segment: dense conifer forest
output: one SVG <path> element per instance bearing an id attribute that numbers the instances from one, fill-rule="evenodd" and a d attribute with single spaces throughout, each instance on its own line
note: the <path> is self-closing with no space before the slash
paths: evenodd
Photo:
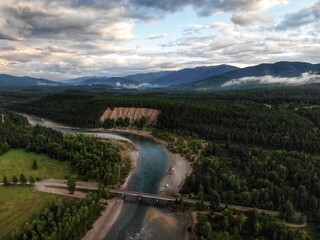
<path id="1" fill-rule="evenodd" d="M 100 215 L 103 207 L 99 201 L 101 197 L 105 197 L 108 187 L 123 181 L 131 169 L 130 162 L 124 162 L 120 157 L 119 150 L 111 144 L 83 135 L 69 135 L 47 128 L 39 126 L 32 127 L 23 116 L 6 111 L 0 111 L 1 118 L 0 129 L 0 155 L 6 152 L 11 148 L 22 148 L 28 151 L 39 153 L 44 153 L 58 161 L 70 161 L 74 171 L 78 179 L 99 181 L 101 187 L 97 194 L 90 194 L 83 200 L 64 200 L 58 203 L 54 203 L 42 213 L 34 218 L 31 222 L 27 223 L 23 229 L 15 231 L 12 235 L 12 239 L 81 239 Z M 19 182 L 25 185 L 27 181 L 22 173 L 20 179 L 13 180 L 14 185 Z M 4 187 L 13 187 L 9 183 L 6 176 L 4 179 Z M 30 183 L 34 185 L 34 179 L 30 177 Z M 32 167 L 36 167 L 34 162 Z M 2 123 L 2 114 L 4 118 Z"/>
<path id="2" fill-rule="evenodd" d="M 200 240 L 209 239 L 207 240 L 216 239 L 220 240 L 231 239 L 247 240 L 260 239 L 279 239 L 302 240 L 307 240 L 308 238 L 303 231 L 292 229 L 278 222 L 273 218 L 267 215 L 259 214 L 254 210 L 244 214 L 235 215 L 231 210 L 225 209 L 221 215 L 210 216 L 198 215 L 198 221 L 196 232 Z"/>
<path id="3" fill-rule="evenodd" d="M 193 194 L 201 201 L 210 200 L 212 209 L 216 208 L 221 202 L 274 210 L 280 210 L 282 219 L 292 221 L 290 212 L 299 211 L 308 217 L 308 221 L 316 226 L 320 225 L 320 134 L 319 130 L 320 118 L 320 98 L 318 88 L 287 88 L 285 89 L 250 90 L 204 94 L 126 94 L 98 94 L 70 92 L 47 96 L 39 100 L 27 101 L 9 105 L 10 108 L 55 120 L 63 123 L 81 127 L 117 127 L 116 122 L 100 123 L 99 119 L 107 107 L 146 107 L 162 110 L 156 124 L 152 129 L 155 135 L 161 136 L 164 132 L 193 137 L 198 143 L 200 138 L 208 143 L 193 166 L 194 172 L 188 177 L 182 193 Z M 263 239 L 293 239 L 305 239 L 301 233 L 282 226 L 269 217 L 249 212 L 243 231 L 234 217 L 230 217 L 230 225 L 222 227 L 224 223 L 224 218 L 203 218 L 209 229 L 222 229 L 239 239 L 248 239 L 248 229 L 253 230 L 259 224 L 259 232 L 256 237 Z M 201 149 L 200 145 L 195 148 L 194 155 Z M 201 229 L 196 233 L 205 238 Z M 30 144 L 30 148 L 36 152 L 35 145 Z M 89 166 L 80 165 L 78 171 Z M 254 226 L 250 219 L 253 215 L 255 219 Z M 101 177 L 99 174 L 85 177 Z M 139 128 L 148 127 L 140 124 Z M 111 182 L 108 176 L 106 182 Z M 268 233 L 273 232 L 273 237 Z"/>
<path id="4" fill-rule="evenodd" d="M 47 154 L 52 158 L 61 161 L 70 161 L 74 170 L 81 179 L 86 180 L 95 179 L 101 181 L 107 185 L 113 185 L 122 181 L 127 175 L 130 170 L 130 162 L 126 162 L 120 158 L 119 150 L 109 143 L 103 142 L 92 137 L 81 135 L 76 135 L 64 134 L 51 129 L 39 126 L 31 127 L 24 117 L 13 113 L 5 112 L 0 112 L 0 114 L 4 114 L 4 124 L 0 123 L 0 153 L 4 153 L 11 148 L 23 148 L 28 151 Z"/>
<path id="5" fill-rule="evenodd" d="M 147 107 L 162 110 L 157 122 L 156 128 L 171 131 L 181 131 L 190 134 L 195 134 L 206 140 L 239 143 L 246 145 L 260 146 L 266 148 L 316 153 L 320 151 L 319 143 L 320 139 L 319 131 L 315 129 L 319 124 L 319 108 L 311 108 L 320 102 L 319 94 L 312 89 L 300 90 L 291 89 L 287 90 L 263 90 L 223 93 L 202 96 L 198 95 L 167 95 L 163 94 L 147 95 L 123 95 L 119 94 L 101 95 L 70 93 L 65 93 L 51 96 L 23 104 L 13 106 L 17 110 L 24 111 L 28 113 L 38 115 L 64 123 L 81 127 L 95 127 L 104 125 L 98 121 L 107 107 Z M 235 100 L 238 92 L 239 99 Z"/>
<path id="6" fill-rule="evenodd" d="M 44 212 L 36 216 L 31 222 L 27 223 L 23 230 L 16 230 L 12 235 L 12 240 L 39 239 L 44 239 L 48 240 L 53 239 L 81 239 L 91 227 L 94 222 L 100 215 L 104 207 L 99 201 L 100 199 L 97 194 L 89 194 L 84 200 L 61 201 L 53 204 L 44 210 Z"/>

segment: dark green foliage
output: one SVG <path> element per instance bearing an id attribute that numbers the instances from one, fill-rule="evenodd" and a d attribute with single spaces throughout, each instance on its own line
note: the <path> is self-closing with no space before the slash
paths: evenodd
<path id="1" fill-rule="evenodd" d="M 213 142 L 210 141 L 207 146 L 203 149 L 202 154 L 204 156 L 212 156 L 216 155 L 216 144 L 217 143 Z"/>
<path id="2" fill-rule="evenodd" d="M 34 178 L 31 176 L 30 176 L 29 180 L 30 184 L 34 184 L 35 182 Z"/>
<path id="3" fill-rule="evenodd" d="M 231 235 L 231 239 L 247 240 L 260 239 L 280 239 L 301 240 L 308 239 L 304 231 L 292 229 L 278 222 L 273 218 L 267 215 L 259 214 L 254 210 L 249 212 L 245 215 L 241 214 L 236 216 L 231 210 L 225 209 L 221 215 L 208 216 L 202 215 L 198 215 L 198 223 L 196 226 L 196 232 L 199 237 L 203 237 L 205 239 L 216 239 L 213 234 L 215 232 L 220 232 L 223 228 L 225 231 L 225 235 L 222 239 L 228 239 L 226 235 Z"/>
<path id="4" fill-rule="evenodd" d="M 281 218 L 287 221 L 291 221 L 294 215 L 295 211 L 293 206 L 291 202 L 287 201 L 286 203 L 282 204 L 279 208 L 279 214 L 280 218 Z"/>
<path id="5" fill-rule="evenodd" d="M 22 174 L 21 173 L 19 181 L 21 185 L 22 184 L 26 184 L 27 182 L 27 181 L 26 177 Z"/>
<path id="6" fill-rule="evenodd" d="M 69 177 L 68 181 L 67 182 L 67 187 L 70 194 L 74 194 L 74 192 L 76 188 L 76 183 L 74 178 L 73 177 Z"/>
<path id="7" fill-rule="evenodd" d="M 76 200 L 54 203 L 41 214 L 35 217 L 33 221 L 26 224 L 22 231 L 17 230 L 13 233 L 12 238 L 13 240 L 36 239 L 81 239 L 90 228 L 94 222 L 100 215 L 104 207 L 99 202 L 99 198 L 94 194 L 90 194 L 83 200 Z"/>
<path id="8" fill-rule="evenodd" d="M 98 189 L 98 193 L 97 193 L 100 198 L 103 198 L 108 199 L 112 197 L 112 193 L 111 195 L 109 188 L 104 185 L 103 183 L 99 183 Z"/>
<path id="9" fill-rule="evenodd" d="M 320 156 L 319 107 L 320 101 L 319 86 L 313 88 L 302 87 L 281 89 L 265 89 L 215 93 L 208 94 L 170 95 L 161 94 L 129 95 L 120 94 L 96 95 L 74 94 L 67 93 L 49 97 L 14 107 L 21 110 L 68 124 L 83 127 L 113 127 L 125 124 L 125 118 L 118 121 L 109 120 L 99 124 L 99 119 L 107 107 L 146 107 L 162 110 L 154 130 L 155 135 L 168 141 L 170 150 L 182 153 L 189 149 L 195 156 L 202 148 L 201 141 L 184 141 L 188 137 L 177 139 L 171 136 L 177 134 L 183 136 L 197 136 L 209 142 L 202 152 L 202 158 L 193 164 L 194 171 L 187 180 L 183 191 L 188 194 L 194 193 L 198 200 L 198 207 L 203 208 L 203 200 L 210 200 L 212 209 L 216 209 L 219 202 L 252 206 L 261 208 L 278 210 L 280 206 L 281 217 L 290 221 L 292 203 L 294 208 L 307 214 L 308 220 L 320 225 Z M 240 239 L 302 239 L 300 233 L 284 227 L 267 216 L 249 215 L 247 219 L 241 214 L 237 220 L 232 218 L 232 213 L 226 213 L 226 217 L 214 223 L 209 219 L 202 223 L 201 236 L 205 239 L 216 230 L 224 229 Z M 79 119 L 79 115 L 87 117 Z M 143 122 L 137 124 L 143 127 Z"/>
<path id="10" fill-rule="evenodd" d="M 37 161 L 35 160 L 33 160 L 32 169 L 38 169 Z"/>
<path id="11" fill-rule="evenodd" d="M 5 186 L 9 184 L 8 181 L 7 177 L 5 175 L 3 178 L 3 185 Z"/>
<path id="12" fill-rule="evenodd" d="M 103 181 L 107 185 L 113 185 L 122 181 L 127 175 L 130 169 L 127 167 L 127 163 L 121 160 L 118 148 L 115 147 L 109 143 L 103 142 L 95 138 L 82 135 L 69 135 L 47 128 L 39 126 L 31 127 L 27 122 L 25 118 L 16 114 L 6 113 L 7 118 L 6 127 L 2 128 L 0 127 L 0 140 L 2 139 L 7 142 L 11 147 L 18 148 L 16 147 L 24 148 L 28 151 L 32 151 L 38 153 L 43 153 L 48 154 L 51 158 L 63 161 L 70 161 L 76 173 L 84 180 L 94 179 Z M 34 162 L 32 167 L 38 165 Z M 119 168 L 121 173 L 119 176 Z"/>
<path id="13" fill-rule="evenodd" d="M 278 210 L 279 206 L 289 201 L 298 210 L 312 213 L 320 209 L 319 201 L 320 195 L 320 156 L 295 152 L 289 152 L 282 150 L 264 150 L 260 148 L 250 148 L 239 145 L 231 145 L 227 149 L 221 144 L 218 149 L 219 154 L 215 156 L 205 157 L 194 164 L 194 171 L 187 179 L 183 190 L 186 194 L 192 192 L 197 193 L 199 184 L 204 185 L 204 190 L 205 198 L 209 200 L 214 196 L 215 191 L 219 193 L 222 202 L 262 208 Z"/>
<path id="14" fill-rule="evenodd" d="M 208 200 L 210 201 L 210 209 L 213 211 L 215 211 L 219 209 L 221 203 L 221 199 L 220 196 L 217 191 L 216 191 L 211 188 L 209 191 L 210 191 L 209 194 Z"/>
<path id="15" fill-rule="evenodd" d="M 127 117 L 125 118 L 124 118 L 123 122 L 123 126 L 126 127 L 128 127 L 130 124 L 131 123 L 129 118 Z"/>
<path id="16" fill-rule="evenodd" d="M 18 179 L 14 174 L 13 179 L 14 180 L 12 180 L 14 184 L 16 184 L 20 181 Z"/>
<path id="17" fill-rule="evenodd" d="M 53 96 L 46 97 L 34 105 L 33 106 L 29 104 L 27 111 L 32 114 L 43 116 L 62 122 L 67 123 L 74 126 L 89 127 L 94 127 L 99 125 L 99 120 L 107 106 L 103 102 L 103 106 L 95 101 L 97 100 L 90 95 L 68 93 L 70 94 L 60 94 Z M 59 101 L 55 101 L 56 96 Z M 87 116 L 85 117 L 78 117 L 80 116 Z M 23 111 L 23 108 L 20 109 Z"/>
<path id="18" fill-rule="evenodd" d="M 103 126 L 107 128 L 115 126 L 126 126 L 125 119 L 111 120 L 106 120 L 103 124 L 98 121 L 107 107 L 146 107 L 162 110 L 156 124 L 156 128 L 171 131 L 181 131 L 191 134 L 195 134 L 202 138 L 210 141 L 236 143 L 266 147 L 266 148 L 302 151 L 315 153 L 320 151 L 319 143 L 320 139 L 319 131 L 313 131 L 318 117 L 297 111 L 288 104 L 297 106 L 306 104 L 308 102 L 316 103 L 320 101 L 316 93 L 310 90 L 299 92 L 292 90 L 283 91 L 279 90 L 271 91 L 257 90 L 253 91 L 222 93 L 203 96 L 193 95 L 189 97 L 179 96 L 133 96 L 109 96 L 77 94 L 66 93 L 48 97 L 24 105 L 14 106 L 14 108 L 72 125 L 83 127 L 92 127 Z M 141 129 L 147 122 L 143 118 L 135 123 Z M 285 103 L 285 107 L 281 105 L 270 106 L 265 104 L 270 102 L 274 104 Z M 222 99 L 236 99 L 237 96 L 243 101 L 227 101 Z M 265 98 L 259 97 L 258 92 L 266 94 Z M 297 104 L 298 101 L 294 101 L 293 96 L 299 99 L 301 103 Z M 305 97 L 304 102 L 299 97 Z M 248 102 L 253 100 L 259 103 Z"/>
<path id="19" fill-rule="evenodd" d="M 9 150 L 10 148 L 9 144 L 6 142 L 0 142 L 0 155 L 3 154 Z"/>

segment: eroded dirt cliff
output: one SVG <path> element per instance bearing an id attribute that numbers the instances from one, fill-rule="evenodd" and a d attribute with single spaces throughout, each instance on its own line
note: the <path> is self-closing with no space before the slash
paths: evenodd
<path id="1" fill-rule="evenodd" d="M 144 108 L 133 108 L 119 107 L 113 108 L 115 109 L 107 108 L 107 109 L 101 117 L 99 121 L 103 122 L 107 119 L 112 119 L 116 120 L 121 117 L 121 118 L 125 118 L 127 117 L 129 118 L 131 122 L 133 122 L 142 118 L 143 117 L 147 118 L 150 123 L 155 123 L 159 114 L 161 113 L 161 111 L 156 109 Z"/>

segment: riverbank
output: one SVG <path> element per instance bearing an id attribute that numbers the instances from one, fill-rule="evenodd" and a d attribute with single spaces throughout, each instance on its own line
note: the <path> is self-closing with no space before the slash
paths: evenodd
<path id="1" fill-rule="evenodd" d="M 165 174 L 159 185 L 158 192 L 167 195 L 177 196 L 184 183 L 186 178 L 192 171 L 191 165 L 185 158 L 178 154 L 173 154 L 166 149 L 167 143 L 164 141 L 156 138 L 149 133 L 151 132 L 131 130 L 112 130 L 115 132 L 124 132 L 150 138 L 164 146 L 169 157 L 168 169 Z M 93 240 L 102 239 L 107 236 L 110 230 L 119 217 L 123 207 L 123 200 L 117 199 L 108 200 L 108 205 L 100 218 L 94 223 L 93 227 L 85 236 L 82 240 Z M 149 211 L 145 222 L 148 222 L 152 219 L 156 219 L 160 218 L 172 223 L 184 225 L 182 221 L 182 217 L 172 216 L 171 217 L 164 213 L 153 209 L 154 210 Z M 139 152 L 131 149 L 129 154 L 125 152 L 124 156 L 130 156 L 132 168 L 124 184 L 119 188 L 125 190 L 127 187 L 129 182 L 137 167 L 139 156 Z M 184 229 L 187 238 L 188 232 Z"/>
<path id="2" fill-rule="evenodd" d="M 158 192 L 165 195 L 175 196 L 179 196 L 179 192 L 182 188 L 184 184 L 187 177 L 191 174 L 193 169 L 192 168 L 190 164 L 184 157 L 179 154 L 174 154 L 170 152 L 167 150 L 168 152 L 170 163 L 168 170 L 160 183 Z"/>
<path id="3" fill-rule="evenodd" d="M 168 168 L 160 183 L 158 188 L 158 192 L 164 195 L 177 196 L 179 195 L 179 192 L 183 186 L 187 177 L 191 174 L 193 170 L 190 163 L 186 158 L 179 154 L 172 153 L 167 149 L 168 143 L 165 141 L 157 138 L 152 135 L 151 132 L 144 131 L 130 130 L 122 130 L 114 129 L 111 131 L 118 132 L 123 132 L 127 133 L 134 134 L 152 139 L 160 144 L 165 148 L 169 158 Z M 175 231 L 172 232 L 172 239 L 177 238 L 183 237 L 183 239 L 189 239 L 190 235 L 186 226 L 191 226 L 192 222 L 190 216 L 182 213 L 174 213 L 168 214 L 167 212 L 152 208 L 148 212 L 145 221 L 146 224 L 145 229 L 152 229 L 152 232 L 158 234 L 160 237 L 162 232 L 157 230 L 163 228 L 168 229 L 181 229 L 178 233 Z M 156 228 L 153 226 L 159 226 Z"/>
<path id="4" fill-rule="evenodd" d="M 108 200 L 106 208 L 101 215 L 96 221 L 93 225 L 91 231 L 90 229 L 82 239 L 83 240 L 95 240 L 104 239 L 108 234 L 111 229 L 117 220 L 123 208 L 124 202 L 122 199 L 114 198 Z M 139 151 L 134 148 L 127 148 L 127 150 L 122 149 L 121 154 L 122 158 L 130 158 L 132 166 L 131 170 L 124 183 L 120 187 L 120 189 L 126 189 L 130 180 L 136 169 L 138 163 L 139 157 Z"/>
<path id="5" fill-rule="evenodd" d="M 158 192 L 165 195 L 176 196 L 178 195 L 185 182 L 186 178 L 191 174 L 193 170 L 189 161 L 184 157 L 180 154 L 176 154 L 172 153 L 167 149 L 168 143 L 165 141 L 157 138 L 153 136 L 151 132 L 146 131 L 130 130 L 126 130 L 112 129 L 113 132 L 122 132 L 139 135 L 145 137 L 150 138 L 164 146 L 166 150 L 169 157 L 169 166 L 167 171 L 165 175 L 161 181 L 158 190 Z"/>
<path id="6" fill-rule="evenodd" d="M 91 231 L 90 229 L 82 239 L 83 240 L 94 240 L 105 239 L 105 238 L 117 220 L 120 214 L 123 207 L 124 202 L 122 199 L 114 198 L 115 199 L 108 200 L 107 203 L 106 209 L 103 211 L 101 215 L 96 221 L 93 225 Z"/>
<path id="7" fill-rule="evenodd" d="M 178 192 L 183 185 L 186 177 L 186 173 L 192 173 L 187 169 L 191 169 L 187 160 L 177 154 L 170 153 L 167 149 L 167 143 L 164 141 L 156 138 L 149 133 L 151 132 L 131 130 L 118 130 L 114 132 L 126 132 L 152 139 L 165 147 L 169 157 L 168 166 L 168 170 L 159 185 L 159 190 L 168 184 L 170 188 L 166 187 L 163 191 L 164 194 L 178 194 Z M 120 199 L 112 199 L 107 201 L 108 205 L 99 218 L 93 225 L 91 230 L 87 233 L 83 239 L 88 240 L 104 239 L 108 234 L 119 217 L 124 208 L 124 202 Z M 130 145 L 131 141 L 127 139 L 108 132 L 104 129 L 86 129 L 80 130 L 82 134 L 89 134 L 95 137 L 108 141 L 125 145 Z M 125 182 L 121 186 L 117 186 L 121 189 L 126 189 L 130 180 L 134 174 L 138 165 L 139 153 L 138 151 L 129 147 L 125 147 L 120 150 L 127 149 L 127 152 L 122 152 L 126 158 L 130 158 L 132 166 L 132 168 Z M 47 123 L 45 119 L 33 118 L 33 124 L 39 124 L 41 125 L 48 124 L 45 126 L 54 128 L 54 129 L 68 133 L 74 134 L 76 129 L 64 126 L 61 129 L 59 124 L 51 123 Z M 152 219 L 157 216 L 164 214 L 161 218 L 165 217 L 166 213 L 154 211 L 150 211 L 147 216 Z M 178 217 L 173 217 L 172 221 L 176 220 L 177 222 L 181 222 Z M 74 197 L 83 197 L 78 195 L 77 191 Z M 69 195 L 65 192 L 60 195 Z M 46 190 L 54 191 L 51 188 Z M 188 224 L 183 224 L 183 226 L 188 226 Z M 182 218 L 183 214 L 179 217 Z M 54 192 L 58 194 L 60 193 Z"/>

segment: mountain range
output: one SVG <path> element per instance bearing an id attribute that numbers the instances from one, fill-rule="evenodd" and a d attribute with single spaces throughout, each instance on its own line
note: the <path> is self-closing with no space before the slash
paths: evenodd
<path id="1" fill-rule="evenodd" d="M 6 87 L 25 86 L 55 86 L 60 85 L 60 83 L 52 81 L 46 79 L 38 78 L 26 77 L 28 76 L 22 77 L 18 77 L 10 75 L 4 74 L 0 74 L 0 87 Z"/>
<path id="2" fill-rule="evenodd" d="M 18 77 L 5 74 L 0 74 L 0 87 L 47 87 L 80 88 L 82 89 L 96 87 L 101 87 L 115 89 L 121 89 L 160 88 L 164 88 L 178 90 L 223 90 L 247 88 L 254 88 L 270 86 L 289 85 L 303 85 L 313 83 L 320 84 L 320 64 L 313 64 L 302 62 L 279 62 L 275 63 L 266 63 L 244 68 L 240 68 L 229 65 L 208 66 L 184 69 L 176 71 L 166 71 L 138 74 L 121 77 L 107 77 L 89 76 L 59 81 L 53 81 L 41 78 L 23 77 Z"/>
<path id="3" fill-rule="evenodd" d="M 226 90 L 235 89 L 252 88 L 288 85 L 303 85 L 313 83 L 320 83 L 320 64 L 313 64 L 302 62 L 286 62 L 284 61 L 275 63 L 267 64 L 266 63 L 231 71 L 217 76 L 213 76 L 193 83 L 173 86 L 172 88 L 184 90 Z"/>

